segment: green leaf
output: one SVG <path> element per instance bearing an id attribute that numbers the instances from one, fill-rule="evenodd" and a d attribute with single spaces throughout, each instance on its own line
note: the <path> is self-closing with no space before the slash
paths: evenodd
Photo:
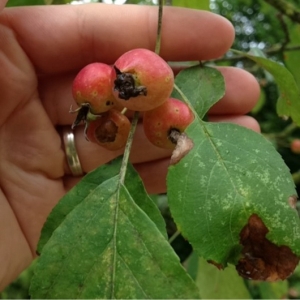
<path id="1" fill-rule="evenodd" d="M 172 95 L 172 97 L 185 101 L 185 97 L 187 98 L 200 118 L 203 118 L 209 109 L 224 96 L 225 92 L 225 84 L 224 79 L 222 75 L 219 71 L 214 68 L 209 67 L 205 67 L 197 65 L 183 70 L 176 76 L 175 81 L 176 86 L 179 88 L 180 92 L 174 88 Z"/>
<path id="2" fill-rule="evenodd" d="M 98 298 L 106 299 L 175 298 L 198 298 L 198 291 L 190 277 L 186 274 L 173 250 L 152 221 L 136 204 L 125 184 L 121 186 L 118 175 L 101 184 L 78 205 L 72 210 L 61 224 L 54 232 L 45 246 L 36 266 L 35 274 L 32 280 L 30 291 L 32 298 Z"/>
<path id="3" fill-rule="evenodd" d="M 288 299 L 288 290 L 289 288 L 287 279 L 283 281 L 271 282 L 260 282 L 258 286 L 260 293 L 262 299 Z"/>
<path id="4" fill-rule="evenodd" d="M 248 58 L 256 62 L 260 66 L 272 74 L 275 80 L 278 85 L 280 91 L 280 95 L 277 104 L 277 112 L 279 116 L 284 117 L 291 117 L 296 124 L 300 126 L 300 92 L 296 82 L 293 76 L 289 71 L 289 70 L 282 65 L 274 61 L 261 57 L 256 56 L 246 53 L 241 52 L 236 50 L 231 50 L 238 54 L 243 55 Z"/>
<path id="5" fill-rule="evenodd" d="M 206 10 L 210 10 L 210 1 L 208 0 L 173 0 L 172 3 L 173 6 L 179 6 L 188 8 Z"/>
<path id="6" fill-rule="evenodd" d="M 300 90 L 300 71 L 299 73 L 300 65 L 299 54 L 299 50 L 297 51 L 288 51 L 284 52 L 284 60 L 285 64 L 289 70 L 293 75 L 296 81 L 298 87 Z M 289 26 L 289 36 L 291 41 L 290 45 L 300 45 L 300 24 L 294 24 L 291 26 Z"/>
<path id="7" fill-rule="evenodd" d="M 46 3 L 42 0 L 9 0 L 6 5 L 7 7 L 20 6 L 37 5 L 43 5 Z"/>
<path id="8" fill-rule="evenodd" d="M 199 258 L 198 265 L 198 273 L 196 281 L 197 286 L 199 287 L 201 298 L 206 299 L 252 299 L 252 298 L 242 278 L 238 274 L 233 265 L 229 265 L 225 270 L 218 270 L 215 265 L 210 264 L 202 258 Z"/>
<path id="9" fill-rule="evenodd" d="M 68 214 L 87 197 L 92 195 L 99 184 L 115 176 L 119 173 L 122 161 L 122 157 L 118 157 L 118 158 L 108 163 L 89 173 L 72 189 L 66 194 L 54 208 L 48 217 L 42 231 L 38 246 L 38 251 L 40 254 L 44 246 L 48 241 L 55 229 L 59 227 Z M 164 219 L 163 219 L 159 210 L 156 205 L 148 195 L 145 190 L 142 182 L 138 175 L 129 163 L 125 180 L 128 185 L 128 189 L 134 196 L 137 201 L 137 203 L 157 226 L 162 234 L 167 238 L 167 236 Z"/>
<path id="10" fill-rule="evenodd" d="M 135 202 L 148 216 L 156 225 L 163 236 L 168 239 L 165 222 L 160 212 L 158 207 L 155 203 L 153 199 L 149 196 L 145 190 L 143 183 L 140 177 L 131 164 L 128 164 L 125 179 L 125 184 L 127 189 L 132 196 Z"/>
<path id="11" fill-rule="evenodd" d="M 196 280 L 198 271 L 198 254 L 197 256 L 196 252 L 192 252 L 192 254 L 185 260 L 183 264 L 188 273 L 194 281 Z"/>
<path id="12" fill-rule="evenodd" d="M 241 249 L 239 234 L 251 215 L 256 214 L 260 217 L 268 229 L 267 238 L 275 244 L 288 246 L 295 254 L 300 255 L 300 224 L 297 212 L 288 205 L 288 197 L 296 193 L 292 177 L 283 161 L 270 142 L 260 135 L 249 129 L 231 123 L 206 123 L 197 117 L 194 122 L 187 128 L 186 133 L 193 141 L 194 146 L 191 150 L 178 164 L 170 166 L 167 179 L 168 189 L 168 199 L 171 211 L 176 223 L 182 233 L 189 241 L 198 255 L 226 266 L 227 262 L 236 263 L 239 257 Z"/>

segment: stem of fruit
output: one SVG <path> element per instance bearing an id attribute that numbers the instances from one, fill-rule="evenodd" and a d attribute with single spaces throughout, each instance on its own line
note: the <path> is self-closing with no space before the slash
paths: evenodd
<path id="1" fill-rule="evenodd" d="M 131 127 L 128 138 L 126 144 L 125 148 L 122 162 L 120 172 L 120 179 L 119 183 L 122 184 L 124 184 L 125 177 L 127 168 L 128 160 L 129 162 L 129 157 L 132 145 L 134 134 L 138 123 L 139 117 L 139 113 L 137 110 L 134 114 L 133 121 L 132 119 Z"/>
<path id="2" fill-rule="evenodd" d="M 161 35 L 162 21 L 164 0 L 159 0 L 158 18 L 157 36 L 156 37 L 155 53 L 159 55 L 160 51 L 161 43 Z"/>

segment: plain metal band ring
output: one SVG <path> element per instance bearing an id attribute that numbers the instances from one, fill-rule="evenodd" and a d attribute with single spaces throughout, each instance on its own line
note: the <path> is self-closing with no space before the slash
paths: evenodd
<path id="1" fill-rule="evenodd" d="M 75 144 L 75 137 L 73 132 L 71 129 L 65 128 L 63 132 L 63 139 L 65 150 L 68 165 L 71 172 L 73 176 L 79 176 L 83 175 L 83 171 L 81 165 L 77 152 Z"/>

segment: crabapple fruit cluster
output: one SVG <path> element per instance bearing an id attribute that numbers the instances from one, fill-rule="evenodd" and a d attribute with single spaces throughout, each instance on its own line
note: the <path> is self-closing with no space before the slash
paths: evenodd
<path id="1" fill-rule="evenodd" d="M 118 150 L 125 146 L 130 130 L 130 121 L 125 114 L 126 110 L 139 111 L 144 113 L 143 126 L 146 137 L 155 145 L 163 148 L 174 149 L 176 145 L 176 140 L 171 133 L 173 132 L 182 133 L 195 117 L 187 105 L 179 100 L 170 97 L 174 86 L 174 75 L 170 66 L 157 54 L 147 49 L 135 49 L 125 53 L 119 57 L 113 66 L 98 62 L 87 65 L 78 73 L 73 82 L 72 91 L 73 97 L 78 106 L 72 113 L 78 113 L 72 127 L 73 128 L 83 121 L 85 125 L 85 135 L 87 139 L 100 145 L 109 150 Z"/>

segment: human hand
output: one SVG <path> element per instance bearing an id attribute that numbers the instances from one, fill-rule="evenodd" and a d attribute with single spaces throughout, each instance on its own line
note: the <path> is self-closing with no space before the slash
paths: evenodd
<path id="1" fill-rule="evenodd" d="M 58 201 L 79 179 L 72 176 L 67 166 L 66 159 L 61 140 L 61 132 L 64 127 L 70 127 L 75 117 L 68 112 L 73 101 L 71 93 L 72 81 L 79 70 L 87 64 L 96 61 L 112 64 L 121 54 L 133 48 L 145 48 L 154 49 L 156 36 L 157 8 L 142 6 L 90 4 L 91 5 L 5 8 L 0 15 L 0 92 L 1 97 L 0 124 L 0 188 L 0 291 L 32 262 L 41 229 L 49 212 Z M 168 61 L 204 60 L 216 58 L 224 54 L 231 45 L 234 38 L 234 31 L 229 22 L 219 16 L 206 12 L 166 7 L 164 13 L 162 37 L 161 56 Z M 211 121 L 230 121 L 260 131 L 256 121 L 244 115 L 252 108 L 258 99 L 259 89 L 255 79 L 243 70 L 232 68 L 220 68 L 226 83 L 226 96 L 210 110 Z M 171 151 L 156 148 L 147 142 L 140 125 L 136 133 L 131 156 L 131 160 L 140 174 L 149 193 L 165 192 L 165 179 Z M 121 154 L 121 151 L 111 152 L 86 141 L 81 128 L 76 128 L 75 134 L 78 153 L 84 172 L 89 171 Z"/>

